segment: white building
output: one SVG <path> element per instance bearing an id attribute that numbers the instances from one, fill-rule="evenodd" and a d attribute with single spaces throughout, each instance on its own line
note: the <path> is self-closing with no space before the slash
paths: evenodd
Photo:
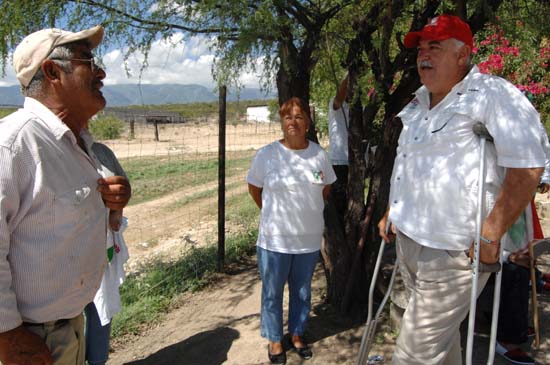
<path id="1" fill-rule="evenodd" d="M 256 106 L 251 106 L 247 107 L 246 118 L 247 122 L 259 122 L 268 123 L 270 122 L 269 117 L 269 113 L 268 106 L 266 105 L 260 105 Z"/>

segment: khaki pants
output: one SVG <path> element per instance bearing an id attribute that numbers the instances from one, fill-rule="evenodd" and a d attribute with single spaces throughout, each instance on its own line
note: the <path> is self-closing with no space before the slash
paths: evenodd
<path id="1" fill-rule="evenodd" d="M 460 342 L 460 325 L 467 315 L 469 310 L 472 281 L 471 267 L 469 260 L 463 251 L 449 251 L 429 248 L 419 244 L 403 234 L 397 233 L 397 252 L 401 273 L 405 286 L 410 292 L 410 298 L 402 320 L 400 332 L 392 359 L 392 365 L 460 365 L 462 361 Z M 479 294 L 485 285 L 489 277 L 489 273 L 481 273 L 479 277 Z"/>
<path id="2" fill-rule="evenodd" d="M 27 329 L 35 333 L 43 339 L 44 339 L 53 356 L 55 365 L 84 365 L 85 359 L 84 319 L 82 314 L 74 318 L 66 320 L 47 322 L 43 324 L 23 324 Z"/>

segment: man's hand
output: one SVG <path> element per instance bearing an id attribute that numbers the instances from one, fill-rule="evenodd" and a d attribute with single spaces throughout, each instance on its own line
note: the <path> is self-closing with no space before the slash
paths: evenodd
<path id="1" fill-rule="evenodd" d="M 0 333 L 0 362 L 4 365 L 53 365 L 54 361 L 50 351 L 42 339 L 37 335 L 22 326 L 16 328 L 6 332 Z"/>
<path id="2" fill-rule="evenodd" d="M 508 260 L 510 262 L 515 264 L 529 269 L 530 267 L 530 256 L 528 250 L 524 249 L 520 249 L 520 250 L 514 252 L 509 255 Z"/>
<path id="3" fill-rule="evenodd" d="M 98 185 L 97 189 L 101 194 L 106 207 L 112 210 L 121 210 L 126 206 L 131 196 L 131 187 L 127 178 L 122 176 L 113 176 L 109 177 L 98 179 Z"/>
<path id="4" fill-rule="evenodd" d="M 520 253 L 513 253 L 509 256 L 508 260 L 513 263 L 520 266 L 527 268 L 530 268 L 530 258 L 528 254 Z"/>

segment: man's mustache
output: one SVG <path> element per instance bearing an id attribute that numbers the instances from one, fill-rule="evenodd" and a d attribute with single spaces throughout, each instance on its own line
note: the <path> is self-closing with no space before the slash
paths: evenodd
<path id="1" fill-rule="evenodd" d="M 419 65 L 420 68 L 433 68 L 433 66 L 430 61 L 426 60 L 421 60 L 423 61 L 420 61 L 418 65 Z"/>

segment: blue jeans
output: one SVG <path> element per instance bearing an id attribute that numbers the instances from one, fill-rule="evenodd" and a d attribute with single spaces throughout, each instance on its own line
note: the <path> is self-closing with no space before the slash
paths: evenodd
<path id="1" fill-rule="evenodd" d="M 315 266 L 319 258 L 319 251 L 303 254 L 288 254 L 269 251 L 257 246 L 258 264 L 262 282 L 261 323 L 261 336 L 273 342 L 281 342 L 283 337 L 283 294 L 285 284 L 288 280 L 289 290 L 289 297 L 288 330 L 291 335 L 303 335 L 307 322 L 311 305 L 311 282 Z"/>
<path id="2" fill-rule="evenodd" d="M 86 359 L 89 365 L 105 365 L 108 358 L 111 323 L 104 326 L 102 326 L 94 303 L 92 302 L 85 307 L 86 323 L 85 329 L 86 349 L 85 353 Z"/>

